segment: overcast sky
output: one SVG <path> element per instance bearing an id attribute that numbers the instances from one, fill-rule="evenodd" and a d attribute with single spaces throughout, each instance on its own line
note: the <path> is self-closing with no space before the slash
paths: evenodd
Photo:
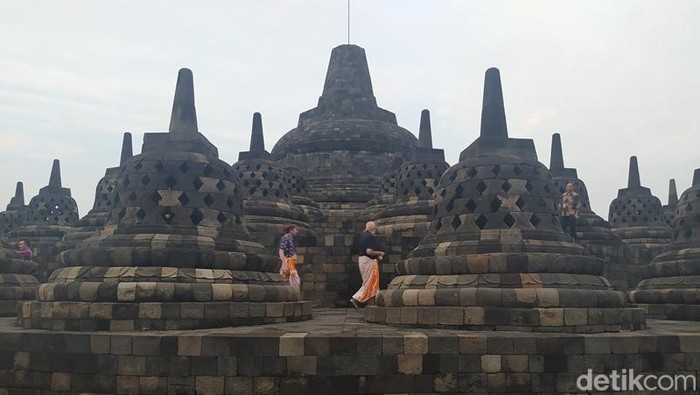
<path id="1" fill-rule="evenodd" d="M 500 68 L 510 137 L 535 139 L 540 162 L 549 165 L 551 133 L 561 132 L 566 167 L 575 167 L 588 186 L 593 210 L 607 219 L 608 208 L 618 189 L 626 186 L 629 156 L 638 155 L 642 182 L 666 205 L 669 179 L 676 178 L 679 196 L 690 185 L 694 168 L 699 167 L 700 125 L 700 2 L 689 0 L 485 1 L 443 0 L 351 0 L 350 42 L 365 48 L 378 105 L 397 114 L 399 125 L 417 134 L 421 109 L 431 110 L 434 146 L 444 149 L 448 163 L 456 164 L 459 153 L 478 136 L 484 71 L 491 66 Z M 346 0 L 154 1 L 60 1 L 2 0 L 0 8 L 0 211 L 10 202 L 17 181 L 24 181 L 26 203 L 48 182 L 52 159 L 61 159 L 63 186 L 71 189 L 83 217 L 92 207 L 95 187 L 107 167 L 118 166 L 123 131 L 133 132 L 135 153 L 140 152 L 143 132 L 167 130 L 178 68 L 193 69 L 199 128 L 219 149 L 221 159 L 232 164 L 248 148 L 253 111 L 262 113 L 267 150 L 297 123 L 299 113 L 314 107 L 321 92 L 331 49 L 348 41 Z"/>

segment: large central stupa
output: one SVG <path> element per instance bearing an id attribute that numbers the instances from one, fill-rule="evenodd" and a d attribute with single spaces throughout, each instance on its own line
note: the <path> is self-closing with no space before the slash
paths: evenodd
<path id="1" fill-rule="evenodd" d="M 310 197 L 319 203 L 336 202 L 365 203 L 376 196 L 384 176 L 392 170 L 391 165 L 396 157 L 406 161 L 417 144 L 417 140 L 413 134 L 397 125 L 396 114 L 378 107 L 373 90 L 364 49 L 355 45 L 342 45 L 333 49 L 322 94 L 317 107 L 300 114 L 297 127 L 285 134 L 272 149 L 272 158 L 285 167 L 297 167 L 305 177 L 308 183 Z"/>

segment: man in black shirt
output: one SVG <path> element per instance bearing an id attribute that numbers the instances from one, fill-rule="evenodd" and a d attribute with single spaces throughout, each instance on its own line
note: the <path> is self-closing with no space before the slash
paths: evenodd
<path id="1" fill-rule="evenodd" d="M 357 309 L 363 304 L 375 297 L 379 290 L 379 275 L 378 260 L 382 259 L 385 253 L 379 250 L 378 242 L 375 236 L 376 232 L 376 224 L 371 221 L 366 224 L 365 230 L 360 237 L 358 256 L 359 254 L 358 263 L 359 268 L 362 278 L 362 286 L 353 296 L 350 301 L 353 306 Z"/>

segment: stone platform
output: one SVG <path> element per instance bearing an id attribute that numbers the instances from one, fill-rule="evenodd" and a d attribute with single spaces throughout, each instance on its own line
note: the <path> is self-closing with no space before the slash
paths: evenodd
<path id="1" fill-rule="evenodd" d="M 571 334 L 504 332 L 478 332 L 437 329 L 398 328 L 364 322 L 363 311 L 343 309 L 316 309 L 310 321 L 242 327 L 180 331 L 104 332 L 87 333 L 19 328 L 12 318 L 0 318 L 0 389 L 0 394 L 110 393 L 125 394 L 218 394 L 227 393 L 254 394 L 457 393 L 582 393 L 575 388 L 578 376 L 592 369 L 594 374 L 632 368 L 637 373 L 700 375 L 700 322 L 647 320 L 647 329 L 631 332 L 588 334 Z"/>

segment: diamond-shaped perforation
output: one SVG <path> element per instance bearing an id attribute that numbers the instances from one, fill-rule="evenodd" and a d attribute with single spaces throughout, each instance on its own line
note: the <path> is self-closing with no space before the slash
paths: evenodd
<path id="1" fill-rule="evenodd" d="M 491 211 L 495 212 L 498 211 L 502 204 L 502 200 L 497 197 L 496 197 L 491 200 L 490 205 Z"/>
<path id="2" fill-rule="evenodd" d="M 510 229 L 515 223 L 515 218 L 509 213 L 508 213 L 504 216 L 503 221 Z"/>
<path id="3" fill-rule="evenodd" d="M 522 210 L 526 203 L 526 201 L 521 197 L 519 197 L 515 203 L 516 206 L 521 210 Z"/>
<path id="4" fill-rule="evenodd" d="M 536 227 L 541 223 L 541 219 L 535 214 L 534 214 L 530 217 L 529 221 Z"/>
<path id="5" fill-rule="evenodd" d="M 162 197 L 158 191 L 155 191 L 150 197 L 154 202 L 159 203 L 162 199 Z"/>
<path id="6" fill-rule="evenodd" d="M 465 207 L 470 213 L 473 213 L 477 206 L 476 202 L 472 199 L 471 198 L 466 202 Z"/>
<path id="7" fill-rule="evenodd" d="M 183 207 L 185 207 L 190 200 L 190 199 L 184 191 L 178 198 L 178 200 Z"/>
<path id="8" fill-rule="evenodd" d="M 142 168 L 143 168 L 143 164 L 140 162 L 138 162 L 134 167 L 134 169 L 138 171 L 139 170 Z"/>
<path id="9" fill-rule="evenodd" d="M 165 209 L 161 211 L 160 215 L 163 220 L 167 223 L 170 224 L 174 218 L 175 216 L 174 212 L 169 208 L 165 208 Z"/>
<path id="10" fill-rule="evenodd" d="M 450 199 L 450 200 L 445 207 L 445 208 L 447 212 L 451 212 L 453 210 L 454 206 L 454 199 Z"/>
<path id="11" fill-rule="evenodd" d="M 146 217 L 147 213 L 141 208 L 138 208 L 140 209 L 136 212 L 135 216 L 141 220 L 142 220 Z M 120 217 L 121 219 L 124 215 L 123 216 L 120 212 Z M 124 213 L 125 215 L 125 210 Z"/>
<path id="12" fill-rule="evenodd" d="M 435 227 L 436 231 L 439 231 L 442 227 L 442 219 L 436 219 Z"/>
<path id="13" fill-rule="evenodd" d="M 229 209 L 231 209 L 234 205 L 234 201 L 232 199 L 228 198 L 226 201 L 226 204 Z"/>
<path id="14" fill-rule="evenodd" d="M 498 176 L 501 171 L 501 169 L 500 165 L 496 164 L 491 170 L 491 172 L 495 175 L 493 176 Z"/>
<path id="15" fill-rule="evenodd" d="M 190 169 L 190 168 L 186 162 L 184 162 L 179 166 L 179 170 L 183 173 L 187 173 Z"/>
<path id="16" fill-rule="evenodd" d="M 488 223 L 488 219 L 485 216 L 481 215 L 473 222 L 477 225 L 478 228 L 483 230 L 487 223 Z"/>
<path id="17" fill-rule="evenodd" d="M 693 211 L 693 207 L 692 204 L 688 203 L 686 206 L 686 211 L 689 212 Z"/>
<path id="18" fill-rule="evenodd" d="M 217 220 L 220 224 L 224 224 L 227 220 L 228 219 L 224 214 L 220 212 L 217 216 Z"/>
<path id="19" fill-rule="evenodd" d="M 137 196 L 135 192 L 133 190 L 128 197 L 128 200 L 132 202 L 136 201 L 137 200 Z"/>
<path id="20" fill-rule="evenodd" d="M 160 161 L 158 161 L 154 166 L 155 169 L 160 172 L 161 171 L 163 171 L 165 167 L 163 163 Z"/>
<path id="21" fill-rule="evenodd" d="M 164 181 L 168 188 L 172 189 L 177 183 L 177 179 L 171 176 L 168 176 Z"/>
<path id="22" fill-rule="evenodd" d="M 206 205 L 210 207 L 215 201 L 215 199 L 211 194 L 207 194 L 204 198 L 203 200 Z"/>
<path id="23" fill-rule="evenodd" d="M 197 225 L 203 220 L 204 216 L 200 210 L 198 209 L 194 209 L 190 216 L 190 219 L 194 225 Z"/>
<path id="24" fill-rule="evenodd" d="M 548 195 L 551 191 L 551 189 L 549 185 L 545 184 L 545 187 L 544 185 L 543 189 Z"/>
<path id="25" fill-rule="evenodd" d="M 145 186 L 149 184 L 151 180 L 149 176 L 148 175 L 144 175 L 140 180 L 141 184 Z"/>
<path id="26" fill-rule="evenodd" d="M 512 185 L 506 180 L 501 186 L 504 192 L 506 192 L 506 193 L 511 189 Z"/>
<path id="27" fill-rule="evenodd" d="M 463 194 L 464 190 L 463 186 L 460 184 L 455 188 L 455 192 L 454 197 L 457 198 L 461 198 Z"/>
<path id="28" fill-rule="evenodd" d="M 440 193 L 440 196 L 444 198 L 447 192 L 445 188 L 443 188 Z"/>
<path id="29" fill-rule="evenodd" d="M 487 189 L 487 185 L 483 182 L 485 181 L 480 181 L 477 185 L 476 187 L 477 191 L 481 194 Z"/>
<path id="30" fill-rule="evenodd" d="M 460 225 L 462 224 L 462 222 L 458 215 L 455 215 L 453 218 L 452 222 L 451 220 L 451 225 L 454 230 L 457 230 Z"/>
<path id="31" fill-rule="evenodd" d="M 531 181 L 527 181 L 525 187 L 529 192 L 533 192 L 532 191 L 534 187 L 532 183 L 529 182 Z"/>
<path id="32" fill-rule="evenodd" d="M 513 169 L 513 173 L 517 176 L 518 176 L 523 173 L 522 169 L 521 169 L 517 166 L 516 165 Z"/>
<path id="33" fill-rule="evenodd" d="M 469 177 L 472 178 L 478 174 L 478 171 L 473 167 L 472 167 L 466 172 Z"/>
<path id="34" fill-rule="evenodd" d="M 206 176 L 209 176 L 215 172 L 209 164 L 206 164 L 203 170 L 203 174 Z"/>
<path id="35" fill-rule="evenodd" d="M 226 186 L 223 180 L 219 180 L 216 185 L 216 188 L 220 191 L 224 189 L 225 189 Z"/>
<path id="36" fill-rule="evenodd" d="M 193 182 L 193 186 L 194 186 L 196 190 L 199 190 L 204 184 L 198 176 Z"/>

